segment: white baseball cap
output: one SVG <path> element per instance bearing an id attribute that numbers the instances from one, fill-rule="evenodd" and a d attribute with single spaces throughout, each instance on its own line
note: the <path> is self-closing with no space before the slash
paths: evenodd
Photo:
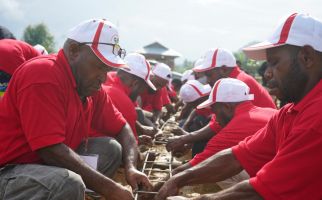
<path id="1" fill-rule="evenodd" d="M 205 85 L 201 84 L 199 81 L 195 80 L 190 80 L 182 86 L 180 90 L 179 95 L 185 104 L 186 103 L 192 102 L 202 97 L 209 95 L 211 91 L 211 87 L 209 84 Z"/>
<path id="2" fill-rule="evenodd" d="M 223 66 L 228 67 L 236 67 L 236 60 L 234 56 L 231 51 L 225 49 L 219 48 L 215 49 L 211 49 L 206 52 L 203 57 L 201 63 L 193 68 L 193 71 L 198 72 L 202 72 L 207 71 L 216 67 L 221 67 Z"/>
<path id="3" fill-rule="evenodd" d="M 243 82 L 237 79 L 231 78 L 224 78 L 218 80 L 213 87 L 208 99 L 204 102 L 197 106 L 198 109 L 209 107 L 211 105 L 217 102 L 241 102 L 255 99 L 253 94 L 249 94 L 250 88 Z"/>
<path id="4" fill-rule="evenodd" d="M 163 63 L 157 63 L 154 67 L 152 71 L 153 74 L 163 79 L 170 81 L 172 77 L 172 73 L 170 67 L 167 65 Z"/>
<path id="5" fill-rule="evenodd" d="M 298 46 L 302 46 L 307 45 L 312 46 L 316 50 L 322 52 L 322 22 L 306 14 L 299 14 L 295 13 L 284 19 L 282 19 L 271 36 L 265 41 L 245 48 L 243 50 L 248 57 L 252 59 L 262 60 L 266 60 L 266 49 L 281 46 L 286 44 Z"/>
<path id="6" fill-rule="evenodd" d="M 34 46 L 33 47 L 42 55 L 48 55 L 48 53 L 45 47 L 39 44 L 38 44 Z"/>
<path id="7" fill-rule="evenodd" d="M 147 61 L 143 55 L 136 53 L 130 53 L 124 58 L 125 62 L 128 67 L 129 68 L 122 68 L 120 69 L 136 76 L 141 78 L 154 90 L 156 90 L 155 86 L 153 84 L 150 80 L 151 68 L 150 64 Z"/>
<path id="8" fill-rule="evenodd" d="M 181 80 L 182 82 L 191 80 L 195 80 L 195 77 L 192 70 L 186 70 L 182 75 Z"/>
<path id="9" fill-rule="evenodd" d="M 126 67 L 124 61 L 119 57 L 125 55 L 125 50 L 120 48 L 119 44 L 119 37 L 118 32 L 115 25 L 108 21 L 104 19 L 92 19 L 83 22 L 71 29 L 67 35 L 67 38 L 74 40 L 80 43 L 83 43 L 89 46 L 98 58 L 104 63 L 109 66 L 114 67 Z"/>

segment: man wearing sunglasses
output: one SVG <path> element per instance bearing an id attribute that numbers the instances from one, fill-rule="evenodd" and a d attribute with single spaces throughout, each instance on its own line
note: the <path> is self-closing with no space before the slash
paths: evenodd
<path id="1" fill-rule="evenodd" d="M 122 161 L 125 169 L 126 178 L 133 190 L 138 189 L 138 185 L 145 187 L 151 186 L 146 176 L 136 169 L 136 165 L 138 153 L 135 138 L 130 127 L 119 111 L 114 107 L 109 97 L 101 88 L 101 84 L 105 82 L 107 72 L 114 68 L 127 67 L 121 58 L 123 52 L 118 46 L 118 32 L 113 24 L 103 19 L 87 20 L 70 30 L 63 48 L 55 55 L 43 56 L 24 63 L 14 74 L 4 97 L 0 102 L 0 144 L 0 199 L 84 199 L 85 186 L 102 195 L 107 199 L 133 199 L 133 194 L 127 189 L 109 178 L 111 177 Z M 104 133 L 105 137 L 88 138 L 92 132 Z M 83 154 L 81 158 L 76 152 Z M 97 167 L 98 171 L 92 169 Z"/>

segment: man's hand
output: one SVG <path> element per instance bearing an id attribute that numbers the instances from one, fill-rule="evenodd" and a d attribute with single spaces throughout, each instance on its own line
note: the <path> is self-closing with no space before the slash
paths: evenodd
<path id="1" fill-rule="evenodd" d="M 150 138 L 154 138 L 155 134 L 158 133 L 159 130 L 157 128 L 150 126 L 146 126 L 142 125 L 141 127 L 141 131 L 140 129 L 142 135 L 146 135 L 152 137 Z"/>
<path id="2" fill-rule="evenodd" d="M 180 136 L 181 135 L 185 135 L 190 134 L 184 130 L 183 129 L 179 127 L 176 127 L 172 129 L 171 132 L 175 135 Z"/>
<path id="3" fill-rule="evenodd" d="M 173 196 L 178 194 L 179 190 L 179 188 L 176 183 L 174 179 L 172 178 L 170 179 L 162 186 L 157 195 L 156 195 L 154 200 L 164 200 L 169 196 Z"/>
<path id="4" fill-rule="evenodd" d="M 104 195 L 105 200 L 106 199 L 115 200 L 123 199 L 121 200 L 133 200 L 134 198 L 134 197 L 131 191 L 128 190 L 128 189 L 121 185 L 117 183 L 116 185 L 115 183 L 115 188 L 113 188 L 113 192 L 109 192 L 109 193 Z"/>
<path id="5" fill-rule="evenodd" d="M 181 152 L 185 150 L 184 144 L 185 146 L 185 141 L 183 139 L 184 136 L 173 136 L 175 137 L 170 137 L 168 140 L 168 144 L 167 142 L 166 147 L 167 151 L 177 152 Z"/>
<path id="6" fill-rule="evenodd" d="M 149 191 L 153 189 L 152 185 L 148 179 L 148 177 L 143 173 L 134 168 L 129 168 L 131 169 L 126 170 L 126 179 L 128 183 L 132 188 L 133 191 L 140 189 L 143 189 Z M 139 188 L 139 186 L 141 187 L 143 188 Z"/>
<path id="7" fill-rule="evenodd" d="M 152 144 L 152 138 L 150 136 L 144 135 L 140 135 L 138 139 L 139 139 L 139 144 L 142 145 L 152 146 L 153 142 Z"/>

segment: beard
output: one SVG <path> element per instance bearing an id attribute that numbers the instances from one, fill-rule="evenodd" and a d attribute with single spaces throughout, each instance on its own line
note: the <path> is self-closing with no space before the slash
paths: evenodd
<path id="1" fill-rule="evenodd" d="M 281 91 L 281 100 L 286 102 L 288 103 L 295 102 L 295 103 L 300 101 L 303 93 L 304 93 L 305 87 L 308 81 L 308 75 L 302 70 L 300 65 L 296 58 L 294 58 L 291 64 L 290 68 L 291 68 L 287 75 L 278 83 L 280 91 Z"/>

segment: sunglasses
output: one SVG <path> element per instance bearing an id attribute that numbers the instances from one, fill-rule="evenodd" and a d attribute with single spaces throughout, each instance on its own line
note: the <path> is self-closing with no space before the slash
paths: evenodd
<path id="1" fill-rule="evenodd" d="M 124 59 L 124 58 L 126 55 L 126 50 L 121 48 L 122 47 L 118 44 L 106 43 L 102 43 L 98 42 L 100 43 L 87 42 L 84 42 L 80 43 L 80 45 L 93 44 L 95 44 L 108 45 L 113 47 L 113 50 L 112 51 L 114 55 L 118 56 L 123 59 Z"/>

